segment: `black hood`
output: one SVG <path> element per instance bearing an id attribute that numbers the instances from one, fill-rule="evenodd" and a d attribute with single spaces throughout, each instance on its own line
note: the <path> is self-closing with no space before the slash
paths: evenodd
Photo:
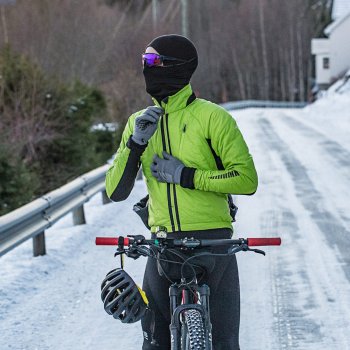
<path id="1" fill-rule="evenodd" d="M 188 61 L 184 63 L 159 67 L 149 67 L 145 65 L 143 71 L 146 84 L 146 91 L 159 102 L 166 97 L 175 94 L 189 83 L 192 76 L 198 65 L 198 58 L 197 51 L 194 45 L 190 40 L 183 36 L 172 34 L 158 37 L 151 41 L 147 46 L 153 48 L 161 55 L 182 59 Z"/>

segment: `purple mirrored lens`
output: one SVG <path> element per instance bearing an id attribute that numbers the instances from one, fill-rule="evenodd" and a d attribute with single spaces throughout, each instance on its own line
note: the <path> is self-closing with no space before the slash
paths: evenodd
<path id="1" fill-rule="evenodd" d="M 157 66 L 161 64 L 162 63 L 161 58 L 158 54 L 152 53 L 144 53 L 142 56 L 143 60 L 146 64 L 148 66 Z"/>

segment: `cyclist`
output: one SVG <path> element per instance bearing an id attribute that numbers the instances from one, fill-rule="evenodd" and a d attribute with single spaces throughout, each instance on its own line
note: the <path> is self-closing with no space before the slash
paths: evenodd
<path id="1" fill-rule="evenodd" d="M 116 202 L 126 199 L 132 190 L 138 170 L 141 164 L 149 195 L 148 204 L 148 225 L 153 235 L 160 229 L 167 231 L 168 237 L 181 238 L 185 237 L 206 238 L 231 238 L 233 232 L 227 194 L 239 194 L 250 195 L 256 192 L 258 182 L 255 167 L 247 146 L 234 119 L 225 109 L 211 102 L 196 97 L 192 90 L 190 80 L 198 64 L 197 50 L 191 40 L 179 35 L 172 34 L 157 37 L 148 44 L 143 57 L 143 72 L 146 84 L 146 90 L 152 97 L 154 105 L 131 115 L 124 130 L 121 142 L 113 163 L 106 175 L 106 190 L 109 197 Z M 211 290 L 210 301 L 211 320 L 213 327 L 213 345 L 216 350 L 239 350 L 239 327 L 240 309 L 239 282 L 237 264 L 235 256 L 215 258 L 201 282 L 208 284 Z M 170 349 L 169 326 L 170 322 L 168 289 L 170 282 L 158 273 L 157 262 L 149 257 L 144 276 L 143 288 L 146 293 L 154 317 L 146 316 L 141 320 L 144 337 L 143 349 Z"/>

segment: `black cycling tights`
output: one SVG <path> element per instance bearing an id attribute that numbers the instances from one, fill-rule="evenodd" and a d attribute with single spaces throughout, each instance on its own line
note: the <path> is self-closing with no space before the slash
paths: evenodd
<path id="1" fill-rule="evenodd" d="M 210 313 L 212 326 L 213 344 L 213 350 L 239 350 L 240 295 L 238 271 L 236 257 L 234 256 L 229 256 L 225 257 L 215 257 L 215 268 L 202 279 L 199 284 L 207 284 L 210 288 Z M 144 337 L 143 350 L 170 350 L 170 338 L 169 327 L 170 321 L 169 289 L 170 283 L 166 278 L 160 276 L 158 273 L 156 260 L 152 258 L 148 258 L 143 283 L 143 288 L 148 298 L 150 308 L 154 311 L 153 315 L 149 312 L 142 320 L 142 326 Z M 216 233 L 207 235 L 205 231 L 190 235 L 198 238 L 230 238 L 232 231 L 224 233 L 216 229 Z M 153 329 L 153 338 L 157 344 L 151 344 L 151 337 Z M 181 237 L 181 235 L 176 235 L 176 238 Z"/>

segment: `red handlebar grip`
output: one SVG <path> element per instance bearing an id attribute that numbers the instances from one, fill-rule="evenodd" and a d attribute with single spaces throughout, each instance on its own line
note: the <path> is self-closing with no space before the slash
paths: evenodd
<path id="1" fill-rule="evenodd" d="M 249 238 L 247 239 L 248 243 L 248 246 L 266 246 L 281 245 L 281 238 L 277 237 L 275 238 Z"/>
<path id="2" fill-rule="evenodd" d="M 119 237 L 96 237 L 96 242 L 95 240 L 96 245 L 112 245 L 117 246 L 118 244 Z M 124 238 L 124 246 L 128 246 L 129 244 L 129 238 Z"/>

